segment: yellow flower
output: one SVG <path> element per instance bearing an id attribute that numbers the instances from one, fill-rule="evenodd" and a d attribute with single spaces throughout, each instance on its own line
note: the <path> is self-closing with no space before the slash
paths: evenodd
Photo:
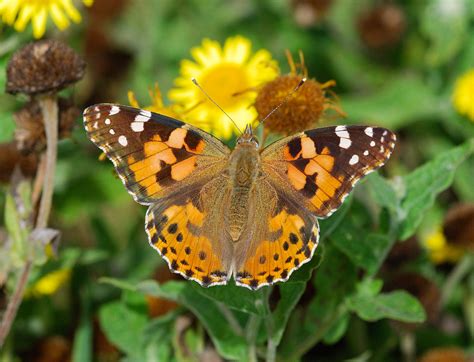
<path id="1" fill-rule="evenodd" d="M 26 291 L 27 296 L 31 296 L 50 295 L 54 294 L 61 286 L 69 280 L 71 272 L 69 268 L 64 268 L 52 272 L 47 274 L 41 278 L 30 288 Z"/>
<path id="2" fill-rule="evenodd" d="M 451 244 L 447 242 L 447 240 L 441 228 L 438 228 L 426 236 L 424 243 L 427 250 L 429 258 L 436 264 L 439 264 L 447 262 L 454 263 L 460 259 L 464 253 L 462 249 Z"/>
<path id="3" fill-rule="evenodd" d="M 189 122 L 222 138 L 227 139 L 237 132 L 231 121 L 211 102 L 207 99 L 203 92 L 192 83 L 191 79 L 195 78 L 212 99 L 224 109 L 234 120 L 242 131 L 246 124 L 254 121 L 257 117 L 257 113 L 253 105 L 258 87 L 278 76 L 278 66 L 268 51 L 263 49 L 251 54 L 251 41 L 241 36 L 235 36 L 227 39 L 223 47 L 216 41 L 204 39 L 201 46 L 190 49 L 194 61 L 184 59 L 181 64 L 180 77 L 175 80 L 175 88 L 169 92 L 169 98 L 180 106 L 186 114 L 186 118 Z"/>
<path id="4" fill-rule="evenodd" d="M 128 94 L 129 104 L 133 107 L 138 108 L 142 108 L 150 111 L 168 116 L 174 118 L 180 119 L 180 117 L 175 110 L 175 106 L 171 105 L 172 106 L 164 106 L 160 89 L 157 83 L 155 83 L 154 89 L 149 89 L 149 93 L 151 101 L 151 105 L 144 107 L 140 107 L 138 102 L 133 92 L 134 91 L 129 91 Z"/>
<path id="5" fill-rule="evenodd" d="M 69 19 L 76 23 L 81 22 L 81 16 L 71 0 L 0 0 L 0 17 L 2 21 L 9 25 L 13 25 L 16 31 L 22 32 L 31 20 L 33 28 L 33 34 L 35 38 L 40 38 L 45 34 L 48 15 L 50 15 L 56 26 L 61 30 L 66 29 L 70 24 Z M 94 0 L 82 0 L 86 6 L 91 6 Z"/>
<path id="6" fill-rule="evenodd" d="M 468 71 L 458 78 L 455 84 L 452 100 L 455 109 L 461 114 L 467 116 L 470 120 L 474 122 L 474 68 Z"/>

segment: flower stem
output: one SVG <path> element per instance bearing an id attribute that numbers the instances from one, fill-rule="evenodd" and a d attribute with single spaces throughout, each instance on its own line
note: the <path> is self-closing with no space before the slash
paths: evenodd
<path id="1" fill-rule="evenodd" d="M 270 305 L 270 301 L 269 299 L 272 291 L 272 286 L 265 290 L 263 297 L 264 306 L 266 311 L 266 315 L 265 320 L 267 332 L 267 343 L 266 362 L 276 362 L 276 351 L 278 346 L 274 339 L 274 320 L 273 315 L 271 311 Z"/>
<path id="2" fill-rule="evenodd" d="M 38 214 L 35 227 L 41 229 L 47 227 L 50 211 L 51 211 L 54 186 L 54 176 L 56 164 L 58 133 L 58 109 L 56 96 L 48 96 L 38 99 L 42 112 L 47 142 L 46 159 L 45 163 L 44 176 L 40 173 L 36 177 L 44 177 L 42 193 Z M 32 265 L 32 261 L 28 258 L 25 262 L 18 282 L 4 314 L 0 326 L 0 347 L 2 347 L 8 335 L 22 300 L 24 292 Z"/>
<path id="3" fill-rule="evenodd" d="M 256 338 L 260 324 L 261 318 L 255 314 L 251 314 L 247 323 L 246 328 L 246 338 L 248 346 L 248 351 L 249 355 L 248 358 L 249 362 L 257 362 L 257 361 Z"/>
<path id="4" fill-rule="evenodd" d="M 27 261 L 22 270 L 21 275 L 16 288 L 7 306 L 5 313 L 4 313 L 0 327 L 0 348 L 2 347 L 9 332 L 12 324 L 15 318 L 17 311 L 22 299 L 24 291 L 31 267 L 31 262 Z"/>
<path id="5" fill-rule="evenodd" d="M 57 101 L 55 96 L 47 96 L 39 100 L 39 103 L 42 110 L 45 130 L 47 140 L 46 161 L 45 173 L 43 183 L 43 188 L 36 225 L 36 228 L 44 228 L 47 226 L 52 204 L 54 185 L 54 178 L 56 165 L 58 134 L 58 110 Z"/>
<path id="6" fill-rule="evenodd" d="M 459 283 L 472 269 L 473 265 L 474 257 L 468 253 L 460 260 L 448 276 L 445 283 L 442 291 L 440 305 L 445 306 L 452 294 L 454 289 Z"/>

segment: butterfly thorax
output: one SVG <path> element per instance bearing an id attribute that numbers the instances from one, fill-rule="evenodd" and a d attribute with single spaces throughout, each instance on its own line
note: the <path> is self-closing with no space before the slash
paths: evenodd
<path id="1" fill-rule="evenodd" d="M 233 241 L 238 241 L 248 221 L 249 215 L 249 199 L 260 171 L 260 157 L 258 149 L 258 144 L 254 142 L 240 142 L 232 153 L 229 160 L 229 179 L 231 192 L 229 196 L 229 207 L 227 217 L 227 224 L 229 229 L 229 233 Z"/>

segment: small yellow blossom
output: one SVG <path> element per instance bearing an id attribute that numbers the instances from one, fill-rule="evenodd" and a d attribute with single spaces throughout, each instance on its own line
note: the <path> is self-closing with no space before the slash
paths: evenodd
<path id="1" fill-rule="evenodd" d="M 474 68 L 472 68 L 457 79 L 454 90 L 452 100 L 455 109 L 461 114 L 467 116 L 470 120 L 474 122 Z"/>
<path id="2" fill-rule="evenodd" d="M 46 26 L 49 15 L 57 27 L 61 30 L 66 29 L 70 24 L 70 20 L 76 23 L 81 22 L 81 15 L 74 5 L 72 0 L 0 0 L 0 19 L 5 23 L 14 26 L 15 30 L 20 32 L 24 31 L 30 20 L 33 27 L 33 34 L 35 38 L 41 38 L 44 34 L 46 30 Z M 91 6 L 94 0 L 82 0 L 86 6 Z"/>
<path id="3" fill-rule="evenodd" d="M 262 49 L 252 54 L 250 40 L 240 36 L 235 36 L 227 39 L 223 47 L 216 41 L 204 39 L 201 46 L 190 49 L 194 61 L 184 59 L 181 64 L 180 77 L 175 80 L 175 88 L 169 92 L 169 98 L 182 108 L 189 122 L 224 139 L 228 139 L 237 131 L 230 120 L 211 102 L 207 99 L 203 92 L 192 83 L 191 79 L 195 78 L 212 99 L 224 109 L 234 120 L 242 131 L 246 124 L 254 121 L 257 117 L 257 112 L 253 106 L 258 88 L 265 83 L 274 79 L 279 73 L 277 64 L 267 50 Z"/>
<path id="4" fill-rule="evenodd" d="M 134 91 L 129 91 L 128 94 L 129 104 L 133 107 L 138 108 L 142 108 L 149 111 L 165 115 L 173 118 L 182 119 L 175 110 L 176 107 L 172 105 L 170 106 L 165 106 L 163 102 L 162 95 L 159 87 L 157 83 L 155 83 L 154 89 L 150 89 L 149 93 L 151 101 L 151 105 L 144 107 L 140 107 L 140 106 L 133 92 Z"/>
<path id="5" fill-rule="evenodd" d="M 60 287 L 70 279 L 71 270 L 68 268 L 64 268 L 52 272 L 47 274 L 34 283 L 27 291 L 27 296 L 32 296 L 51 295 L 55 293 Z"/>
<path id="6" fill-rule="evenodd" d="M 429 258 L 436 264 L 446 263 L 444 262 L 454 263 L 460 259 L 463 254 L 463 250 L 460 248 L 448 243 L 446 238 L 441 228 L 438 228 L 426 236 L 424 243 L 427 250 Z"/>

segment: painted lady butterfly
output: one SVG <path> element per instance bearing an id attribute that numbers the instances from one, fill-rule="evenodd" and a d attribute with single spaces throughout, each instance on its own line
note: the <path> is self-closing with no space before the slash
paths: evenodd
<path id="1" fill-rule="evenodd" d="M 164 258 L 172 271 L 205 286 L 226 284 L 232 275 L 238 285 L 253 289 L 288 279 L 292 272 L 311 259 L 318 243 L 319 228 L 317 219 L 329 216 L 340 206 L 357 181 L 386 162 L 395 146 L 395 134 L 384 128 L 360 126 L 339 126 L 310 130 L 287 137 L 261 149 L 249 126 L 239 138 L 235 149 L 231 150 L 213 136 L 193 126 L 165 116 L 125 106 L 99 103 L 84 110 L 84 122 L 89 138 L 110 158 L 126 188 L 138 203 L 149 206 L 146 218 L 146 228 L 150 243 Z"/>

